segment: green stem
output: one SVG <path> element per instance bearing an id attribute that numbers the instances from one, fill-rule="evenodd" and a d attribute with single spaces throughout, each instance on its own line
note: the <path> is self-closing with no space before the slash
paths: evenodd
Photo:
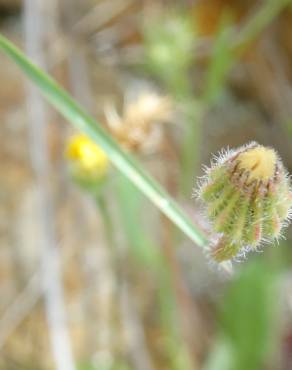
<path id="1" fill-rule="evenodd" d="M 193 103 L 188 103 L 186 115 L 187 118 L 185 124 L 186 125 L 183 140 L 181 159 L 181 181 L 180 186 L 181 192 L 185 197 L 189 197 L 191 192 L 194 185 L 194 179 L 198 172 L 199 168 L 200 161 L 201 131 L 201 120 L 203 111 L 197 102 L 193 101 Z"/>
<path id="2" fill-rule="evenodd" d="M 259 35 L 271 22 L 284 8 L 291 4 L 291 0 L 266 0 L 264 3 L 255 14 L 255 15 L 250 18 L 243 27 L 235 41 L 235 45 L 233 45 L 233 49 L 241 51 L 243 49 Z"/>
<path id="3" fill-rule="evenodd" d="M 108 206 L 107 202 L 103 194 L 100 194 L 96 196 L 96 202 L 101 214 L 104 226 L 104 229 L 106 241 L 107 245 L 111 248 L 113 248 L 115 244 L 114 237 L 114 228 L 111 215 Z M 116 253 L 113 250 L 112 253 Z"/>
<path id="4" fill-rule="evenodd" d="M 52 105 L 78 129 L 87 135 L 106 152 L 109 158 L 116 167 L 143 193 L 170 219 L 194 242 L 199 246 L 203 247 L 207 245 L 208 241 L 201 231 L 195 227 L 189 218 L 178 205 L 164 190 L 141 166 L 132 156 L 122 150 L 113 138 L 109 136 L 105 130 L 96 122 L 94 118 L 87 114 L 72 97 L 51 78 L 35 65 L 15 46 L 8 40 L 4 36 L 0 35 L 0 48 L 7 54 L 40 89 L 43 94 Z"/>

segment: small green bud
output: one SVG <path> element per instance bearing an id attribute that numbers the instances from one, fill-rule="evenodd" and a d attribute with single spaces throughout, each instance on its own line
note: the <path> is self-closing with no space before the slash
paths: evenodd
<path id="1" fill-rule="evenodd" d="M 200 198 L 206 205 L 207 215 L 212 225 L 213 232 L 219 235 L 218 241 L 212 249 L 210 254 L 215 261 L 220 262 L 231 259 L 247 251 L 257 248 L 262 242 L 271 241 L 280 237 L 283 227 L 287 225 L 291 215 L 292 194 L 288 175 L 278 155 L 274 150 L 254 143 L 227 152 L 219 156 L 211 167 L 207 169 L 198 193 Z"/>

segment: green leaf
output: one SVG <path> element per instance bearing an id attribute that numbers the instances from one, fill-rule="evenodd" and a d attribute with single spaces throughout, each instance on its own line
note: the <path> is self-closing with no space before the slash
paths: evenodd
<path id="1" fill-rule="evenodd" d="M 75 100 L 50 77 L 30 61 L 21 51 L 8 40 L 4 36 L 0 35 L 0 47 L 13 61 L 17 63 L 22 70 L 34 83 L 51 104 L 78 129 L 87 135 L 106 152 L 112 163 L 143 193 L 168 217 L 176 224 L 178 228 L 200 247 L 206 246 L 208 242 L 204 235 L 195 227 L 187 216 L 177 204 L 163 189 L 141 166 L 134 158 L 122 150 L 120 147 L 95 120 L 82 109 Z"/>
<path id="2" fill-rule="evenodd" d="M 277 274 L 266 262 L 261 259 L 257 259 L 245 265 L 237 279 L 232 283 L 230 288 L 225 297 L 221 316 L 222 330 L 227 342 L 232 350 L 232 366 L 225 370 L 255 370 L 259 368 L 263 365 L 263 361 L 267 358 L 273 346 L 276 337 L 275 332 L 276 302 L 277 302 L 276 291 Z"/>
<path id="3" fill-rule="evenodd" d="M 203 102 L 206 104 L 213 104 L 219 96 L 222 89 L 226 81 L 227 75 L 235 60 L 235 56 L 230 47 L 233 31 L 229 20 L 223 17 L 222 25 L 219 30 L 216 36 L 211 59 L 207 74 L 206 89 L 203 98 Z"/>

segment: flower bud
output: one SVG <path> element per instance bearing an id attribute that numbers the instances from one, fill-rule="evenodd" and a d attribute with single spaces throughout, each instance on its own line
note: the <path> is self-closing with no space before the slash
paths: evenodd
<path id="1" fill-rule="evenodd" d="M 280 237 L 283 226 L 286 226 L 291 214 L 292 198 L 289 177 L 277 153 L 273 149 L 254 143 L 231 151 L 216 159 L 216 163 L 206 170 L 206 174 L 200 187 L 199 195 L 206 205 L 207 215 L 212 225 L 213 231 L 219 234 L 219 242 L 212 248 L 211 255 L 215 261 L 220 262 L 231 259 L 249 250 L 257 248 L 263 241 L 271 241 Z"/>
<path id="2" fill-rule="evenodd" d="M 69 161 L 71 174 L 73 178 L 78 184 L 87 189 L 93 191 L 98 187 L 105 178 L 109 169 L 109 161 L 107 156 L 104 151 L 86 136 L 82 134 L 76 134 L 69 139 L 66 147 L 65 156 Z"/>

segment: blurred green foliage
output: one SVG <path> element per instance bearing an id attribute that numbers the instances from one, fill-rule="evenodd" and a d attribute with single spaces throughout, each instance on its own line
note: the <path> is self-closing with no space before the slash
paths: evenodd
<path id="1" fill-rule="evenodd" d="M 181 147 L 181 172 L 180 181 L 181 193 L 188 197 L 192 187 L 192 180 L 195 171 L 199 164 L 198 154 L 200 145 L 201 134 L 200 133 L 200 117 L 197 103 L 193 91 L 190 75 L 190 69 L 195 59 L 194 55 L 196 38 L 194 30 L 193 20 L 186 14 L 177 12 L 173 11 L 165 15 L 156 16 L 147 25 L 144 29 L 145 67 L 148 72 L 157 78 L 158 81 L 162 83 L 167 93 L 173 97 L 181 107 L 184 114 L 184 121 L 182 127 L 184 132 Z"/>
<path id="2" fill-rule="evenodd" d="M 219 332 L 216 344 L 210 355 L 209 361 L 204 370 L 256 370 L 261 368 L 269 359 L 277 342 L 277 311 L 278 295 L 277 285 L 279 277 L 279 271 L 272 267 L 262 256 L 243 265 L 238 275 L 231 283 L 222 299 L 222 304 L 219 315 Z"/>
<path id="3" fill-rule="evenodd" d="M 125 363 L 121 361 L 122 362 L 117 362 L 111 366 L 109 367 L 94 366 L 94 365 L 87 363 L 80 364 L 77 366 L 77 370 L 134 370 Z"/>
<path id="4" fill-rule="evenodd" d="M 189 69 L 194 59 L 194 39 L 195 41 L 193 26 L 190 18 L 183 14 L 174 12 L 164 16 L 154 17 L 147 25 L 144 29 L 145 67 L 149 73 L 158 78 L 158 81 L 162 81 L 168 91 L 177 98 L 183 99 L 190 94 L 191 85 L 188 77 Z"/>
<path id="5" fill-rule="evenodd" d="M 167 93 L 177 101 L 183 113 L 183 121 L 181 127 L 183 131 L 183 137 L 181 145 L 181 159 L 180 192 L 188 198 L 191 192 L 194 177 L 199 171 L 202 140 L 202 123 L 205 113 L 216 101 L 225 84 L 227 75 L 235 56 L 230 46 L 233 29 L 227 21 L 227 17 L 223 17 L 220 28 L 215 36 L 214 44 L 201 95 L 196 94 L 197 87 L 192 86 L 191 71 L 196 62 L 196 47 L 198 39 L 195 30 L 194 19 L 182 12 L 173 12 L 165 15 L 154 17 L 144 29 L 145 69 L 162 83 Z"/>
<path id="6" fill-rule="evenodd" d="M 150 208 L 146 203 L 146 199 L 133 185 L 129 180 L 122 175 L 116 174 L 114 178 L 114 188 L 115 186 L 114 194 L 116 194 L 117 203 L 119 210 L 119 214 L 123 229 L 127 239 L 127 243 L 133 256 L 145 266 L 156 266 L 161 264 L 161 256 L 159 248 L 153 236 L 153 233 L 147 232 L 146 227 L 149 227 L 149 221 L 146 213 L 148 208 Z M 153 207 L 149 212 L 153 213 Z"/>
<path id="7" fill-rule="evenodd" d="M 182 339 L 178 324 L 179 320 L 178 308 L 174 290 L 172 273 L 163 253 L 159 234 L 155 239 L 153 231 L 147 230 L 149 227 L 149 217 L 157 217 L 157 222 L 160 223 L 158 214 L 154 215 L 155 210 L 148 207 L 144 196 L 122 175 L 116 174 L 114 181 L 115 191 L 122 227 L 127 240 L 127 244 L 129 248 L 130 255 L 134 257 L 139 266 L 152 272 L 153 281 L 157 282 L 157 300 L 159 321 L 161 325 L 163 339 L 163 343 L 165 354 L 171 370 L 191 369 L 191 366 L 188 352 Z"/>
<path id="8" fill-rule="evenodd" d="M 227 76 L 232 64 L 235 60 L 235 55 L 230 47 L 234 30 L 231 23 L 225 16 L 215 37 L 214 43 L 210 60 L 206 74 L 206 78 L 204 90 L 202 97 L 202 103 L 210 108 L 218 99 L 221 95 L 223 87 L 224 88 Z"/>

